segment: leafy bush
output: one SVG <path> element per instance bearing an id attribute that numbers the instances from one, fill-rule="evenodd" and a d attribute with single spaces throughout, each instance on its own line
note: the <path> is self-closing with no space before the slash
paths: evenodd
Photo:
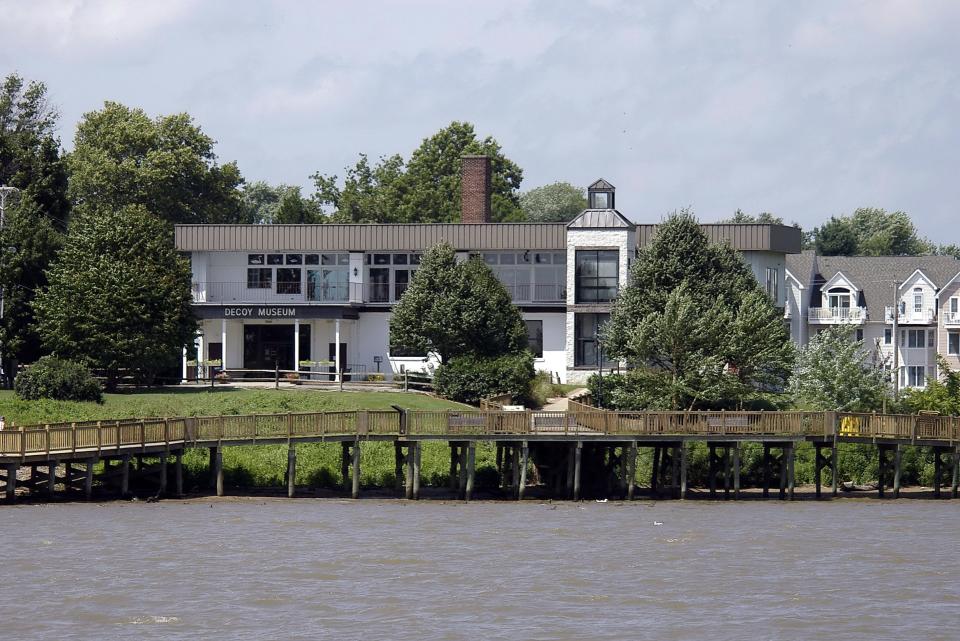
<path id="1" fill-rule="evenodd" d="M 382 373 L 372 373 L 367 375 L 366 380 L 370 382 L 381 382 L 385 381 L 385 375 Z"/>
<path id="2" fill-rule="evenodd" d="M 24 400 L 33 400 L 44 399 L 103 402 L 102 387 L 86 367 L 73 361 L 47 356 L 40 359 L 16 377 L 15 390 L 18 397 Z"/>
<path id="3" fill-rule="evenodd" d="M 443 396 L 455 400 L 476 405 L 481 398 L 503 394 L 510 394 L 515 399 L 528 400 L 530 395 L 530 384 L 535 375 L 532 355 L 526 351 L 518 354 L 492 358 L 486 358 L 467 355 L 452 359 L 438 368 L 434 382 L 436 391 Z"/>

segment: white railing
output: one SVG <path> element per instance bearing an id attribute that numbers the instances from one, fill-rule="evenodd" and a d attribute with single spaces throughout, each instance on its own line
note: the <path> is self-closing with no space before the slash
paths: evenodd
<path id="1" fill-rule="evenodd" d="M 943 317 L 944 319 L 944 324 L 949 325 L 960 325 L 960 312 L 945 312 Z"/>
<path id="2" fill-rule="evenodd" d="M 540 284 L 532 285 L 528 283 L 517 285 L 504 285 L 514 302 L 561 303 L 566 301 L 566 284 Z M 394 303 L 398 301 L 409 285 L 407 284 L 368 283 L 366 287 L 366 296 L 365 301 L 371 303 Z"/>
<path id="3" fill-rule="evenodd" d="M 919 311 L 914 311 L 913 309 L 901 310 L 897 315 L 897 322 L 900 324 L 928 324 L 936 321 L 936 310 L 932 308 L 926 308 Z M 885 309 L 885 323 L 892 323 L 894 316 L 894 308 L 888 305 Z"/>
<path id="4" fill-rule="evenodd" d="M 251 287 L 245 282 L 192 282 L 192 294 L 194 303 L 233 304 L 260 304 L 347 303 L 352 300 L 360 302 L 361 287 L 360 283 L 348 283 L 316 285 L 296 281 L 292 282 L 276 282 L 265 288 Z"/>
<path id="5" fill-rule="evenodd" d="M 808 317 L 811 322 L 834 322 L 838 323 L 849 322 L 860 322 L 864 320 L 866 316 L 866 309 L 862 307 L 810 307 Z"/>

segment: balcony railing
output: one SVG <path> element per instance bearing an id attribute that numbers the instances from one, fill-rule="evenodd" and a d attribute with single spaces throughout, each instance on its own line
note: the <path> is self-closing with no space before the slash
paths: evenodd
<path id="1" fill-rule="evenodd" d="M 897 316 L 897 320 L 898 324 L 929 324 L 935 322 L 936 318 L 936 310 L 932 308 L 927 308 L 917 311 L 912 309 L 904 310 L 900 310 Z M 894 316 L 894 308 L 888 305 L 885 309 L 885 323 L 892 323 Z"/>
<path id="2" fill-rule="evenodd" d="M 808 317 L 810 322 L 821 323 L 859 323 L 864 321 L 866 317 L 866 309 L 862 307 L 810 307 Z"/>
<path id="3" fill-rule="evenodd" d="M 362 288 L 360 283 L 311 284 L 298 281 L 286 282 L 280 281 L 263 288 L 250 286 L 245 282 L 196 282 L 192 284 L 193 301 L 197 303 L 220 304 L 277 304 L 290 303 L 343 304 L 353 301 L 357 302 L 361 301 Z"/>
<path id="4" fill-rule="evenodd" d="M 960 325 L 960 312 L 945 312 L 943 316 L 945 326 L 946 325 Z"/>
<path id="5" fill-rule="evenodd" d="M 566 301 L 566 284 L 540 284 L 532 285 L 528 283 L 517 285 L 504 285 L 513 301 L 519 303 L 561 303 Z M 385 283 L 368 283 L 366 287 L 366 296 L 365 301 L 369 303 L 393 303 L 398 301 L 409 284 L 395 284 L 391 286 Z"/>

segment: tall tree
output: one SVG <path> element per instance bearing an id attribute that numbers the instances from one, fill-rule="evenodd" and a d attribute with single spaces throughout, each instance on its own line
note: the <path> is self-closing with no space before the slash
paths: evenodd
<path id="1" fill-rule="evenodd" d="M 67 158 L 71 175 L 69 194 L 76 208 L 82 212 L 117 210 L 130 205 L 140 205 L 169 223 L 214 223 L 241 221 L 241 194 L 239 188 L 243 181 L 235 163 L 218 164 L 213 150 L 214 142 L 184 113 L 150 119 L 144 111 L 113 102 L 106 102 L 103 109 L 85 114 L 77 128 L 74 150 Z"/>
<path id="2" fill-rule="evenodd" d="M 832 326 L 817 334 L 808 345 L 799 350 L 788 390 L 796 406 L 813 410 L 860 411 L 880 410 L 890 395 L 890 385 L 887 374 L 881 364 L 873 362 L 862 341 L 853 340 L 853 329 L 842 326 Z"/>
<path id="3" fill-rule="evenodd" d="M 532 222 L 568 222 L 581 213 L 587 206 L 587 200 L 583 189 L 566 182 L 557 182 L 535 188 L 521 194 L 520 199 L 520 204 L 525 220 Z"/>
<path id="4" fill-rule="evenodd" d="M 901 211 L 890 212 L 877 208 L 859 208 L 849 216 L 831 217 L 830 221 L 813 230 L 811 235 L 817 251 L 822 255 L 837 255 L 892 256 L 924 254 L 934 251 L 935 247 L 928 241 L 919 236 L 913 223 L 907 214 Z"/>
<path id="5" fill-rule="evenodd" d="M 244 185 L 242 196 L 241 222 L 249 224 L 296 224 L 325 222 L 316 201 L 302 196 L 300 187 L 282 184 L 275 187 L 263 181 L 257 181 Z"/>
<path id="6" fill-rule="evenodd" d="M 719 221 L 720 223 L 741 224 L 769 224 L 784 225 L 784 219 L 767 212 L 762 212 L 756 215 L 747 214 L 738 208 L 732 217 Z"/>
<path id="7" fill-rule="evenodd" d="M 390 324 L 390 344 L 436 354 L 441 363 L 462 355 L 493 357 L 524 351 L 527 345 L 526 329 L 519 311 L 513 304 L 506 289 L 484 262 L 477 257 L 458 264 L 453 246 L 443 243 L 433 247 L 423 256 L 420 268 L 394 309 Z"/>
<path id="8" fill-rule="evenodd" d="M 49 272 L 49 287 L 40 293 L 34 302 L 40 335 L 46 348 L 59 357 L 78 361 L 106 373 L 108 388 L 114 388 L 121 373 L 126 372 L 149 384 L 158 372 L 176 365 L 185 346 L 192 343 L 197 326 L 191 305 L 191 270 L 188 262 L 175 251 L 170 226 L 140 205 L 129 205 L 115 210 L 109 209 L 73 216 L 64 246 Z"/>
<path id="9" fill-rule="evenodd" d="M 423 141 L 406 162 L 398 154 L 383 158 L 373 167 L 363 153 L 354 167 L 347 168 L 342 188 L 337 176 L 317 173 L 312 176 L 317 189 L 315 199 L 330 210 L 330 220 L 336 222 L 456 222 L 460 217 L 461 156 L 469 154 L 483 154 L 491 157 L 492 173 L 492 220 L 497 221 L 521 220 L 522 216 L 519 201 L 519 188 L 522 178 L 522 169 L 503 155 L 499 142 L 491 137 L 479 140 L 472 124 L 456 121 Z"/>
<path id="10" fill-rule="evenodd" d="M 67 173 L 54 132 L 58 116 L 47 100 L 47 86 L 37 81 L 27 82 L 14 73 L 5 79 L 0 94 L 0 184 L 17 188 L 16 197 L 9 199 L 5 214 L 6 221 L 0 236 L 0 283 L 4 296 L 4 313 L 0 329 L 0 348 L 9 380 L 19 363 L 30 363 L 40 356 L 41 348 L 35 329 L 31 303 L 37 290 L 46 285 L 46 269 L 61 244 L 61 233 L 66 227 L 69 211 L 67 196 Z"/>
<path id="11" fill-rule="evenodd" d="M 627 383 L 637 391 L 631 406 L 676 409 L 740 406 L 759 398 L 763 392 L 783 388 L 792 362 L 792 349 L 782 315 L 760 288 L 748 266 L 730 245 L 711 244 L 694 217 L 686 211 L 673 215 L 660 225 L 652 242 L 637 253 L 630 280 L 615 303 L 603 338 L 605 353 L 630 363 L 634 370 L 627 375 Z"/>
<path id="12" fill-rule="evenodd" d="M 813 242 L 818 254 L 826 256 L 852 256 L 858 254 L 858 238 L 848 218 L 831 217 L 830 221 L 812 231 Z"/>

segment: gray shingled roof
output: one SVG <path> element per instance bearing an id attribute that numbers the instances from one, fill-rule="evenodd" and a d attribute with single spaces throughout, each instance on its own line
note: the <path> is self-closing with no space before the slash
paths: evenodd
<path id="1" fill-rule="evenodd" d="M 636 226 L 616 210 L 612 209 L 586 209 L 566 226 L 570 228 L 614 229 L 615 228 L 632 229 Z"/>
<path id="2" fill-rule="evenodd" d="M 874 257 L 814 256 L 812 252 L 804 252 L 798 255 L 786 256 L 786 267 L 810 289 L 810 301 L 819 305 L 821 298 L 820 287 L 841 271 L 861 292 L 861 304 L 871 309 L 873 318 L 893 301 L 893 283 L 902 284 L 918 269 L 931 280 L 937 288 L 941 288 L 960 272 L 960 262 L 951 256 L 896 256 Z"/>

